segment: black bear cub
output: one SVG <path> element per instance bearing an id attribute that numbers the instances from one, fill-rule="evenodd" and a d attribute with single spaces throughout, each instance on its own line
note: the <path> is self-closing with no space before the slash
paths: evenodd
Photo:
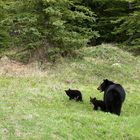
<path id="1" fill-rule="evenodd" d="M 69 90 L 65 90 L 66 94 L 69 96 L 69 100 L 73 99 L 77 101 L 84 101 L 82 99 L 82 95 L 80 91 L 79 90 L 75 90 L 67 89 Z"/>
<path id="2" fill-rule="evenodd" d="M 106 111 L 106 109 L 104 101 L 98 100 L 95 98 L 90 97 L 90 104 L 91 102 L 94 106 L 94 110 L 98 110 L 99 107 L 102 111 Z"/>
<path id="3" fill-rule="evenodd" d="M 104 90 L 104 98 L 103 100 L 105 104 L 106 110 L 106 112 L 109 112 L 115 114 L 120 115 L 121 111 L 122 103 L 124 102 L 125 98 L 125 93 L 124 89 L 121 85 L 108 80 L 109 79 L 105 79 L 97 89 L 101 91 L 102 93 Z"/>

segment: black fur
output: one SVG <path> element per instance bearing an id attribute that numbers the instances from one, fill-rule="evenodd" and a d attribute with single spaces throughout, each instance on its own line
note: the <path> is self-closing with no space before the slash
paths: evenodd
<path id="1" fill-rule="evenodd" d="M 99 107 L 102 111 L 106 111 L 106 109 L 104 101 L 98 100 L 95 98 L 91 98 L 90 96 L 90 104 L 91 102 L 94 106 L 94 110 L 98 110 Z"/>
<path id="2" fill-rule="evenodd" d="M 106 111 L 112 113 L 119 115 L 120 115 L 121 111 L 122 103 L 123 103 L 125 99 L 125 95 L 126 95 L 123 87 L 119 84 L 113 83 L 115 82 L 110 81 L 107 79 L 106 78 L 103 82 L 97 89 L 101 91 L 102 93 L 104 90 L 104 102 L 106 107 Z"/>
<path id="3" fill-rule="evenodd" d="M 65 90 L 65 91 L 67 95 L 68 97 L 69 95 L 69 100 L 73 99 L 77 101 L 84 101 L 82 99 L 82 95 L 80 91 L 78 90 L 74 90 L 68 89 L 70 90 Z"/>

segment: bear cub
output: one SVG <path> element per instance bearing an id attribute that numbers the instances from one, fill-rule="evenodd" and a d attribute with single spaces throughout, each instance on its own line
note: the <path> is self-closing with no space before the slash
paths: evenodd
<path id="1" fill-rule="evenodd" d="M 126 96 L 124 88 L 119 84 L 113 82 L 108 80 L 109 79 L 105 79 L 97 89 L 101 91 L 102 92 L 104 92 L 104 98 L 103 100 L 105 104 L 106 110 L 106 112 L 108 112 L 118 115 L 120 115 L 121 111 L 121 108 L 123 103 L 125 99 L 125 94 Z"/>
<path id="2" fill-rule="evenodd" d="M 73 99 L 77 101 L 84 101 L 82 99 L 82 95 L 80 91 L 79 90 L 75 90 L 67 89 L 69 90 L 65 90 L 65 91 L 67 95 L 68 97 L 69 95 L 69 100 L 72 100 Z"/>
<path id="3" fill-rule="evenodd" d="M 94 110 L 98 110 L 99 107 L 102 111 L 106 111 L 105 103 L 103 101 L 99 100 L 98 100 L 94 97 L 95 98 L 90 97 L 90 104 L 91 102 L 94 106 Z"/>

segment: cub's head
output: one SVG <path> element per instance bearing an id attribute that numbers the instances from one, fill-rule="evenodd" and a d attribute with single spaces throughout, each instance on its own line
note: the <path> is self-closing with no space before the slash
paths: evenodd
<path id="1" fill-rule="evenodd" d="M 70 87 L 68 90 L 65 90 L 65 93 L 69 96 L 71 92 L 71 91 Z"/>
<path id="2" fill-rule="evenodd" d="M 96 101 L 96 97 L 92 98 L 91 96 L 90 99 L 90 103 L 95 103 Z"/>
<path id="3" fill-rule="evenodd" d="M 102 91 L 101 92 L 106 90 L 110 85 L 115 84 L 113 82 L 108 80 L 109 79 L 104 79 L 102 83 L 101 83 L 97 89 L 98 90 Z"/>

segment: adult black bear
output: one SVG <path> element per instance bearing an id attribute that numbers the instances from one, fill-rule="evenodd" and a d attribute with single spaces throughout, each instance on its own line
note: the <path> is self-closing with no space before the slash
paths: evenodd
<path id="1" fill-rule="evenodd" d="M 82 101 L 82 95 L 80 91 L 78 90 L 74 90 L 68 89 L 70 90 L 65 90 L 66 94 L 69 96 L 69 100 L 73 99 L 77 101 Z"/>
<path id="2" fill-rule="evenodd" d="M 114 113 L 115 114 L 120 115 L 121 111 L 122 103 L 124 102 L 125 98 L 125 92 L 123 87 L 119 84 L 113 83 L 115 82 L 110 81 L 107 79 L 106 78 L 103 82 L 97 89 L 101 91 L 101 92 L 104 91 L 104 101 L 106 108 L 106 112 Z"/>
<path id="3" fill-rule="evenodd" d="M 98 106 L 102 111 L 106 111 L 106 109 L 104 101 L 98 100 L 95 98 L 90 97 L 90 104 L 91 102 L 94 106 L 94 110 L 98 110 Z"/>

